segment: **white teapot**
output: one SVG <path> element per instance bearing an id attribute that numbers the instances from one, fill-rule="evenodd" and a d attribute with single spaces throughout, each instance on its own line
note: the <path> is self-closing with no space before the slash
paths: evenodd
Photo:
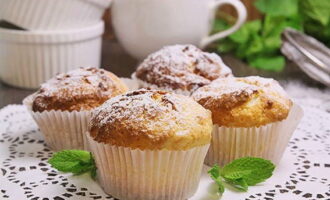
<path id="1" fill-rule="evenodd" d="M 130 55 L 139 59 L 143 59 L 149 54 L 157 50 L 166 45 L 179 44 L 193 44 L 201 48 L 203 48 L 216 40 L 226 37 L 238 29 L 245 21 L 247 14 L 245 6 L 238 0 L 113 0 L 111 8 L 112 16 L 112 21 L 116 35 L 122 45 Z M 209 35 L 213 23 L 216 9 L 225 4 L 230 4 L 237 10 L 238 16 L 237 22 L 230 29 L 211 35 Z"/>

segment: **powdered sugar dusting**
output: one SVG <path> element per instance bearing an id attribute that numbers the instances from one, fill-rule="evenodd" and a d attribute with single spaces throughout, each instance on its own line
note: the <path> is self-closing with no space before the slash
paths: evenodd
<path id="1" fill-rule="evenodd" d="M 237 81 L 237 79 L 235 78 L 226 78 L 222 79 L 218 79 L 214 81 L 209 85 L 203 87 L 199 89 L 195 92 L 193 94 L 193 98 L 197 101 L 198 101 L 202 98 L 207 97 L 211 97 L 216 99 L 220 98 L 224 95 L 234 95 L 232 96 L 238 95 L 244 92 L 248 95 L 252 95 L 254 92 L 258 90 L 258 87 L 244 82 Z"/>
<path id="2" fill-rule="evenodd" d="M 197 101 L 199 101 L 204 98 L 221 99 L 224 95 L 228 96 L 237 97 L 241 94 L 245 95 L 250 96 L 254 93 L 261 93 L 266 96 L 267 96 L 271 99 L 275 99 L 279 102 L 282 102 L 283 105 L 287 105 L 286 101 L 288 100 L 288 96 L 282 87 L 278 83 L 278 82 L 273 79 L 269 78 L 264 78 L 256 76 L 249 76 L 251 77 L 236 78 L 232 77 L 228 78 L 218 79 L 214 81 L 210 84 L 199 89 L 193 93 L 192 97 Z"/>
<path id="3" fill-rule="evenodd" d="M 204 52 L 192 45 L 174 45 L 172 46 L 167 46 L 156 52 L 148 56 L 138 68 L 136 72 L 136 77 L 148 83 L 156 85 L 159 87 L 185 90 L 192 91 L 202 86 L 211 83 L 209 82 L 220 77 L 224 77 L 231 76 L 231 70 L 224 64 L 219 56 L 213 53 Z"/>
<path id="4" fill-rule="evenodd" d="M 34 97 L 35 100 L 34 105 L 39 108 L 43 108 L 47 109 L 50 104 L 68 104 L 81 101 L 87 102 L 91 102 L 93 99 L 96 103 L 98 101 L 102 102 L 113 96 L 120 94 L 126 91 L 124 86 L 120 82 L 119 78 L 109 72 L 102 69 L 92 68 L 78 68 L 67 73 L 59 74 L 42 85 Z"/>
<path id="5" fill-rule="evenodd" d="M 93 111 L 89 127 L 89 132 L 92 138 L 98 142 L 120 146 L 143 149 L 161 149 L 176 150 L 189 149 L 193 147 L 210 143 L 212 126 L 211 113 L 189 97 L 164 91 L 154 90 L 148 90 L 142 89 L 134 91 L 112 98 Z"/>
<path id="6" fill-rule="evenodd" d="M 288 96 L 284 89 L 283 89 L 277 81 L 271 78 L 265 78 L 257 76 L 248 76 L 250 77 L 238 78 L 239 81 L 243 81 L 257 86 L 263 89 L 268 91 L 270 93 L 276 93 L 275 96 L 280 96 L 288 98 Z"/>
<path id="7" fill-rule="evenodd" d="M 91 86 L 89 87 L 99 87 L 99 86 L 102 82 L 104 78 L 100 77 L 104 74 L 105 74 L 105 70 L 101 69 L 91 68 L 87 69 L 83 68 L 79 68 L 74 70 L 73 70 L 66 73 L 60 74 L 49 80 L 47 82 L 42 84 L 40 89 L 44 95 L 50 96 L 54 93 L 57 93 L 59 89 L 60 90 L 66 90 L 64 89 L 72 90 L 72 96 L 74 96 L 76 91 L 75 92 L 75 88 L 81 88 L 81 86 L 87 84 Z M 80 90 L 79 93 L 81 92 Z"/>
<path id="8" fill-rule="evenodd" d="M 131 123 L 138 125 L 138 124 L 143 122 L 146 118 L 151 119 L 155 119 L 161 115 L 161 119 L 150 122 L 150 126 L 157 126 L 157 123 L 162 123 L 162 121 L 172 122 L 173 127 L 180 119 L 185 118 L 185 114 L 180 106 L 183 101 L 178 96 L 168 93 L 160 91 L 156 91 L 146 90 L 142 89 L 128 93 L 124 95 L 120 95 L 111 99 L 107 101 L 93 112 L 92 125 L 101 127 L 116 122 L 114 121 L 119 121 Z M 172 128 L 169 125 L 168 129 Z"/>

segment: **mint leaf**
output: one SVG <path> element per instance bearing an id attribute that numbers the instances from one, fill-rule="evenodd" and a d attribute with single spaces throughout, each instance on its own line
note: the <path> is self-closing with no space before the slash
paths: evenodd
<path id="1" fill-rule="evenodd" d="M 74 174 L 74 175 L 78 175 L 87 172 L 91 172 L 92 177 L 95 177 L 96 173 L 96 167 L 95 162 L 91 153 L 86 151 L 80 150 L 64 150 L 54 154 L 48 161 L 49 164 L 56 169 L 63 172 L 70 172 Z"/>
<path id="2" fill-rule="evenodd" d="M 255 3 L 256 8 L 261 12 L 269 15 L 278 16 L 289 16 L 296 15 L 298 12 L 298 0 L 257 0 Z"/>
<path id="3" fill-rule="evenodd" d="M 244 191 L 248 191 L 248 186 L 252 186 L 264 181 L 270 177 L 275 169 L 275 165 L 269 161 L 261 158 L 245 157 L 246 158 L 241 158 L 234 161 L 226 165 L 221 169 L 218 165 L 214 165 L 208 172 L 210 176 L 215 182 L 217 184 L 219 193 L 222 194 L 225 189 L 223 182 L 224 181 L 239 190 Z"/>
<path id="4" fill-rule="evenodd" d="M 236 56 L 244 61 L 247 61 L 249 65 L 259 69 L 277 72 L 283 70 L 285 64 L 285 60 L 280 51 L 282 42 L 281 38 L 281 34 L 286 27 L 294 28 L 314 37 L 330 47 L 330 0 L 256 0 L 254 4 L 257 9 L 265 15 L 261 20 L 247 21 L 239 30 L 217 43 L 216 48 L 218 52 L 233 52 Z M 224 29 L 226 24 L 223 22 L 229 20 L 225 20 L 214 25 L 219 30 Z M 221 13 L 216 16 L 224 18 Z"/>
<path id="5" fill-rule="evenodd" d="M 235 187 L 235 188 L 239 190 L 246 191 L 248 190 L 248 185 L 244 179 L 243 178 L 233 179 L 226 179 L 225 177 L 226 182 L 230 184 Z"/>
<path id="6" fill-rule="evenodd" d="M 259 35 L 257 34 L 253 34 L 249 43 L 249 48 L 245 49 L 245 53 L 244 53 L 247 58 L 256 54 L 263 52 L 264 48 L 263 42 L 263 38 Z M 243 51 L 243 49 L 240 50 Z"/>
<path id="7" fill-rule="evenodd" d="M 266 15 L 264 19 L 263 33 L 263 36 L 271 36 L 269 35 L 276 36 L 280 36 L 280 35 L 285 27 L 286 27 L 286 20 L 287 18 L 283 16 L 276 16 Z"/>
<path id="8" fill-rule="evenodd" d="M 302 30 L 302 19 L 299 15 L 293 16 L 289 18 L 282 16 L 274 16 L 266 15 L 264 19 L 264 23 L 262 33 L 265 49 L 268 52 L 274 52 L 279 50 L 277 49 L 280 49 L 282 43 L 281 36 L 282 33 L 286 27 L 290 27 L 294 28 L 298 30 Z"/>
<path id="9" fill-rule="evenodd" d="M 214 180 L 218 187 L 218 192 L 221 194 L 223 194 L 225 190 L 220 174 L 220 170 L 221 170 L 219 166 L 218 165 L 214 165 L 213 168 L 211 168 L 208 172 L 213 180 Z"/>
<path id="10" fill-rule="evenodd" d="M 289 18 L 287 18 L 286 23 L 286 27 L 290 27 L 303 32 L 304 28 L 303 16 L 299 14 L 297 15 L 295 15 Z"/>
<path id="11" fill-rule="evenodd" d="M 229 36 L 230 39 L 235 42 L 240 44 L 242 43 L 246 43 L 250 39 L 253 34 L 258 34 L 258 33 L 261 29 L 261 21 L 259 20 L 255 20 L 246 23 L 237 31 Z"/>
<path id="12" fill-rule="evenodd" d="M 218 179 L 213 179 L 216 183 L 218 187 L 218 190 L 219 194 L 223 194 L 225 190 L 224 184 L 223 183 L 221 177 L 216 178 Z"/>
<path id="13" fill-rule="evenodd" d="M 249 64 L 254 67 L 258 69 L 262 69 L 270 71 L 275 71 L 277 72 L 283 70 L 283 69 L 285 65 L 285 58 L 282 56 L 272 56 L 262 55 L 262 56 L 249 59 Z"/>
<path id="14" fill-rule="evenodd" d="M 251 170 L 242 170 L 238 171 L 234 171 L 230 173 L 224 174 L 223 173 L 221 174 L 223 177 L 231 180 L 243 178 L 243 177 L 251 174 Z"/>
<path id="15" fill-rule="evenodd" d="M 248 157 L 244 157 L 246 158 L 241 158 L 234 161 L 224 166 L 221 171 L 221 176 L 225 178 L 228 181 L 233 181 L 242 185 L 246 184 L 243 182 L 245 181 L 248 186 L 256 185 L 257 184 L 264 181 L 270 177 L 271 177 L 275 167 L 270 161 L 260 158 Z M 245 180 L 243 181 L 239 179 L 241 179 Z"/>
<path id="16" fill-rule="evenodd" d="M 304 29 L 307 34 L 311 35 L 325 44 L 329 47 L 330 47 L 330 23 L 325 27 L 324 27 L 315 21 L 313 20 L 309 20 L 304 22 Z"/>
<path id="17" fill-rule="evenodd" d="M 330 1 L 328 0 L 302 0 L 298 2 L 301 9 L 301 11 L 307 18 L 311 18 L 325 26 L 329 23 L 330 19 L 330 11 L 329 13 L 330 7 Z"/>
<path id="18" fill-rule="evenodd" d="M 301 13 L 303 16 L 303 20 L 304 30 L 307 34 L 312 36 L 319 40 L 329 47 L 330 47 L 330 12 L 329 14 L 330 6 L 330 1 L 328 0 L 306 0 L 302 1 L 302 0 L 298 3 L 300 3 L 300 7 Z"/>
<path id="19" fill-rule="evenodd" d="M 210 175 L 212 179 L 218 179 L 216 178 L 220 177 L 220 173 L 221 167 L 220 169 L 219 165 L 214 165 L 208 172 Z"/>

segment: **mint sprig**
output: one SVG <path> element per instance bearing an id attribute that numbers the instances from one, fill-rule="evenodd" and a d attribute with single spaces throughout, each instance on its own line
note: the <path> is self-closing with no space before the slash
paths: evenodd
<path id="1" fill-rule="evenodd" d="M 225 190 L 224 185 L 221 178 L 220 173 L 220 167 L 217 165 L 216 164 L 213 168 L 208 171 L 208 172 L 213 180 L 215 181 L 218 186 L 218 192 L 222 194 Z"/>
<path id="2" fill-rule="evenodd" d="M 225 38 L 215 44 L 217 51 L 221 53 L 230 52 L 234 53 L 237 57 L 248 63 L 249 65 L 258 69 L 277 72 L 282 71 L 285 65 L 285 57 L 281 53 L 280 49 L 282 44 L 281 33 L 288 27 L 296 29 L 314 37 L 330 47 L 330 0 L 255 0 L 254 7 L 263 14 L 262 19 L 258 19 L 246 22 L 239 30 Z M 220 18 L 215 20 L 213 32 L 222 31 L 229 28 L 234 23 L 232 17 L 221 12 L 219 15 Z"/>
<path id="3" fill-rule="evenodd" d="M 250 157 L 245 157 L 243 158 L 237 159 L 221 168 L 217 165 L 210 169 L 208 172 L 213 180 L 215 181 L 219 188 L 219 193 L 222 194 L 225 188 L 223 182 L 225 182 L 242 191 L 248 191 L 248 186 L 252 186 L 262 182 L 271 177 L 273 172 L 275 168 L 274 164 L 268 160 L 260 158 Z"/>
<path id="4" fill-rule="evenodd" d="M 48 163 L 52 165 L 51 166 L 59 171 L 64 172 L 70 172 L 74 174 L 74 175 L 78 175 L 82 174 L 86 172 L 90 172 L 93 179 L 96 175 L 96 167 L 94 159 L 91 153 L 86 151 L 80 150 L 64 150 L 56 153 L 48 160 Z"/>

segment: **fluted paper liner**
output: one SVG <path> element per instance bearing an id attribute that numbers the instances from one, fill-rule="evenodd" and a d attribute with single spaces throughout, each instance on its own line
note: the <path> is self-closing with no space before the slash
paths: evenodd
<path id="1" fill-rule="evenodd" d="M 87 132 L 87 137 L 98 168 L 98 179 L 105 192 L 119 199 L 132 200 L 140 199 L 147 200 L 183 200 L 189 198 L 196 192 L 200 179 L 204 159 L 208 149 L 209 145 L 198 147 L 183 151 L 159 150 L 142 150 L 116 146 L 108 144 L 99 143 L 93 140 Z"/>
<path id="2" fill-rule="evenodd" d="M 239 128 L 219 127 L 218 125 L 214 125 L 212 135 L 212 139 L 210 147 L 205 160 L 206 164 L 211 166 L 215 164 L 222 166 L 238 158 L 249 156 L 264 158 L 270 160 L 276 164 L 278 164 L 293 133 L 300 121 L 303 115 L 302 108 L 296 104 L 294 104 L 286 120 L 259 127 L 243 128 Z"/>
<path id="3" fill-rule="evenodd" d="M 56 110 L 39 112 L 34 112 L 32 109 L 32 100 L 33 94 L 24 99 L 23 103 L 27 108 L 29 112 L 37 124 L 40 130 L 44 137 L 46 143 L 52 150 L 57 151 L 67 149 L 88 149 L 88 145 L 85 134 L 87 130 L 90 117 L 91 111 L 60 111 Z"/>

